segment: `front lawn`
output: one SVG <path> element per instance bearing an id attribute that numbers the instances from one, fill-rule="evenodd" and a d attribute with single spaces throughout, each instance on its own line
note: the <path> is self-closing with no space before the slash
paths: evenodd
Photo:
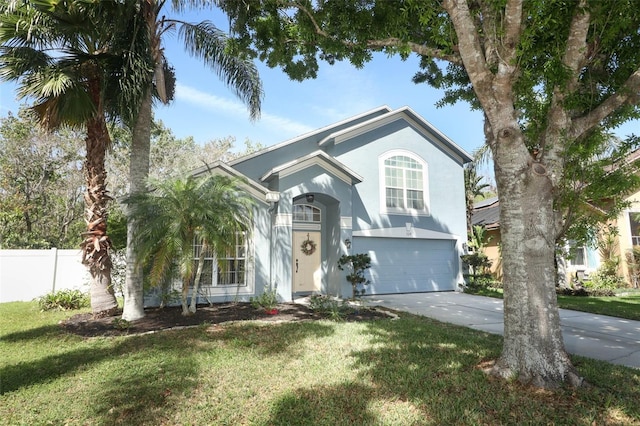
<path id="1" fill-rule="evenodd" d="M 633 320 L 640 320 L 640 293 L 636 292 L 629 292 L 613 297 L 575 296 L 558 295 L 558 304 L 560 308 L 611 316 Z M 503 297 L 502 289 L 487 288 L 483 288 L 473 292 L 474 294 L 491 297 L 499 298 Z"/>
<path id="2" fill-rule="evenodd" d="M 73 313 L 39 313 L 34 303 L 0 303 L 0 425 L 67 425 L 244 425 L 325 425 L 562 424 L 573 425 L 640 424 L 640 371 L 574 356 L 573 361 L 593 387 L 581 389 L 561 389 L 554 392 L 534 390 L 485 376 L 480 368 L 500 354 L 501 337 L 402 313 L 399 319 L 367 322 L 314 321 L 273 323 L 240 322 L 230 325 L 206 326 L 137 336 L 85 338 L 64 333 L 56 323 Z"/>

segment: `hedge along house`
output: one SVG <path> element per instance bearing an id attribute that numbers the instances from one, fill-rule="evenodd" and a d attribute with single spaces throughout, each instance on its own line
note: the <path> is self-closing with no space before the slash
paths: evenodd
<path id="1" fill-rule="evenodd" d="M 466 226 L 463 165 L 473 159 L 466 152 L 408 107 L 393 110 L 384 106 L 224 164 L 220 163 L 196 170 L 195 175 L 211 171 L 245 179 L 244 186 L 257 200 L 251 235 L 238 236 L 235 249 L 225 258 L 208 258 L 199 296 L 202 302 L 245 300 L 270 288 L 276 288 L 280 300 L 289 301 L 300 295 L 321 294 L 350 297 L 352 291 L 345 272 L 338 269 L 338 259 L 345 254 L 369 253 L 372 260 L 365 294 L 378 294 L 456 290 L 463 281 L 460 257 L 466 242 Z"/>

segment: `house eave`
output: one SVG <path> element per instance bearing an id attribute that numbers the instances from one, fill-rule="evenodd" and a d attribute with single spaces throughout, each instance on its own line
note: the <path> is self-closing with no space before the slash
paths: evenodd
<path id="1" fill-rule="evenodd" d="M 473 162 L 473 157 L 429 122 L 419 115 L 409 107 L 405 106 L 396 110 L 392 110 L 380 116 L 331 134 L 318 142 L 319 147 L 325 146 L 331 143 L 338 144 L 357 136 L 366 133 L 382 126 L 404 118 L 417 129 L 426 137 L 435 136 L 436 142 L 449 154 L 459 158 L 462 163 Z"/>
<path id="2" fill-rule="evenodd" d="M 252 195 L 257 200 L 265 204 L 269 204 L 270 200 L 274 198 L 273 192 L 259 183 L 251 179 L 242 173 L 225 163 L 220 161 L 217 161 L 211 164 L 207 164 L 193 171 L 192 175 L 197 177 L 208 172 L 217 175 L 225 175 L 240 181 L 240 186 Z"/>
<path id="3" fill-rule="evenodd" d="M 270 170 L 261 177 L 261 182 L 267 182 L 276 177 L 284 177 L 306 168 L 316 165 L 321 167 L 334 175 L 349 184 L 356 184 L 362 182 L 363 178 L 338 160 L 330 156 L 323 151 L 319 150 L 307 155 L 296 159 Z"/>
<path id="4" fill-rule="evenodd" d="M 268 153 L 277 150 L 281 148 L 312 137 L 327 131 L 333 128 L 338 128 L 352 121 L 383 111 L 389 112 L 392 109 L 386 105 L 384 105 L 348 118 L 339 122 L 305 133 L 301 135 L 255 152 L 235 159 L 230 161 L 228 164 L 232 166 L 237 164 Z"/>

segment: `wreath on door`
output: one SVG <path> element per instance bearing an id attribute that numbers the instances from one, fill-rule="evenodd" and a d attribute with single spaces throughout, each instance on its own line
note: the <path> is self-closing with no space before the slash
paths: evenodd
<path id="1" fill-rule="evenodd" d="M 302 253 L 308 256 L 312 255 L 316 250 L 317 246 L 315 242 L 309 238 L 309 234 L 307 234 L 307 239 L 303 241 L 301 245 L 301 249 Z"/>

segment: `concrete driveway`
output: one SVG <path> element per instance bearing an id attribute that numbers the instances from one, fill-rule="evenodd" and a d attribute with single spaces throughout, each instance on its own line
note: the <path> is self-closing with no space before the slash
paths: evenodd
<path id="1" fill-rule="evenodd" d="M 560 309 L 561 324 L 566 350 L 570 353 L 601 360 L 634 368 L 640 368 L 640 322 L 600 315 L 596 315 L 575 311 Z M 435 292 L 431 293 L 419 293 L 364 296 L 369 305 L 377 305 L 428 317 L 444 322 L 464 326 L 494 334 L 503 334 L 503 304 L 501 299 L 478 296 L 455 292 Z"/>

